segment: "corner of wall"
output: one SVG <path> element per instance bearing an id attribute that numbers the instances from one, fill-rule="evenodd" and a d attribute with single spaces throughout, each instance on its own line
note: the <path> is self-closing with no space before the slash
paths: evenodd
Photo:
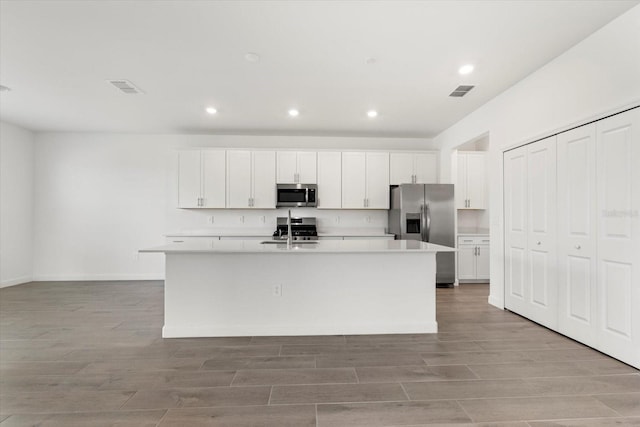
<path id="1" fill-rule="evenodd" d="M 33 276 L 33 218 L 34 212 L 33 205 L 34 159 L 35 135 L 30 131 L 15 125 L 0 121 L 0 264 L 0 288 L 11 286 L 31 281 Z"/>

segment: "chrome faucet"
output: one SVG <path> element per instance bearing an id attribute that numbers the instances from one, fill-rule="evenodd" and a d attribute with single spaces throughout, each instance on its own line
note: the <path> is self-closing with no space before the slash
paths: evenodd
<path id="1" fill-rule="evenodd" d="M 290 246 L 291 244 L 292 235 L 291 222 L 291 210 L 288 210 L 287 230 L 287 246 Z"/>

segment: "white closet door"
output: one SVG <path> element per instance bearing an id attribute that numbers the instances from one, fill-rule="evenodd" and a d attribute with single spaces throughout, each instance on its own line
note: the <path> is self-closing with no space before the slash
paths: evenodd
<path id="1" fill-rule="evenodd" d="M 527 202 L 528 206 L 527 237 L 528 246 L 527 257 L 527 278 L 528 290 L 525 294 L 528 301 L 530 319 L 551 328 L 557 328 L 557 307 L 556 226 L 556 141 L 555 135 L 527 146 Z"/>
<path id="2" fill-rule="evenodd" d="M 595 345 L 596 277 L 596 212 L 595 193 L 596 182 L 595 159 L 595 125 L 586 125 L 558 135 L 557 169 L 558 173 L 558 263 L 559 310 L 558 330 L 589 345 Z"/>
<path id="3" fill-rule="evenodd" d="M 640 108 L 596 122 L 596 173 L 598 177 L 597 188 L 597 225 L 598 317 L 598 345 L 610 355 L 637 366 L 640 360 L 640 263 Z"/>
<path id="4" fill-rule="evenodd" d="M 521 147 L 504 153 L 504 186 L 505 248 L 505 307 L 529 318 L 529 312 L 525 294 L 527 286 L 526 260 L 527 256 L 527 174 L 526 147 Z"/>

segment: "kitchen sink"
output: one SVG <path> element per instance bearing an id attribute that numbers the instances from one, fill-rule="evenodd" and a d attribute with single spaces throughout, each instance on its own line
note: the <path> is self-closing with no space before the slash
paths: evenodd
<path id="1" fill-rule="evenodd" d="M 291 242 L 291 245 L 312 244 L 317 244 L 318 242 L 319 241 L 307 240 L 295 240 Z M 276 240 L 267 240 L 269 241 L 265 241 L 259 242 L 262 244 L 273 244 L 286 245 L 288 241 Z"/>

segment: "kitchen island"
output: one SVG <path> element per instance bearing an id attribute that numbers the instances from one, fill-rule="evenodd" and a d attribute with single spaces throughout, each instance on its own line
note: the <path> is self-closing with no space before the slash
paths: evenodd
<path id="1" fill-rule="evenodd" d="M 437 332 L 435 292 L 436 252 L 454 252 L 453 248 L 411 240 L 335 240 L 298 244 L 264 244 L 258 241 L 245 240 L 175 243 L 139 251 L 147 253 L 164 253 L 166 257 L 165 294 L 165 321 L 162 333 L 164 338 L 238 336 L 433 333 Z"/>

